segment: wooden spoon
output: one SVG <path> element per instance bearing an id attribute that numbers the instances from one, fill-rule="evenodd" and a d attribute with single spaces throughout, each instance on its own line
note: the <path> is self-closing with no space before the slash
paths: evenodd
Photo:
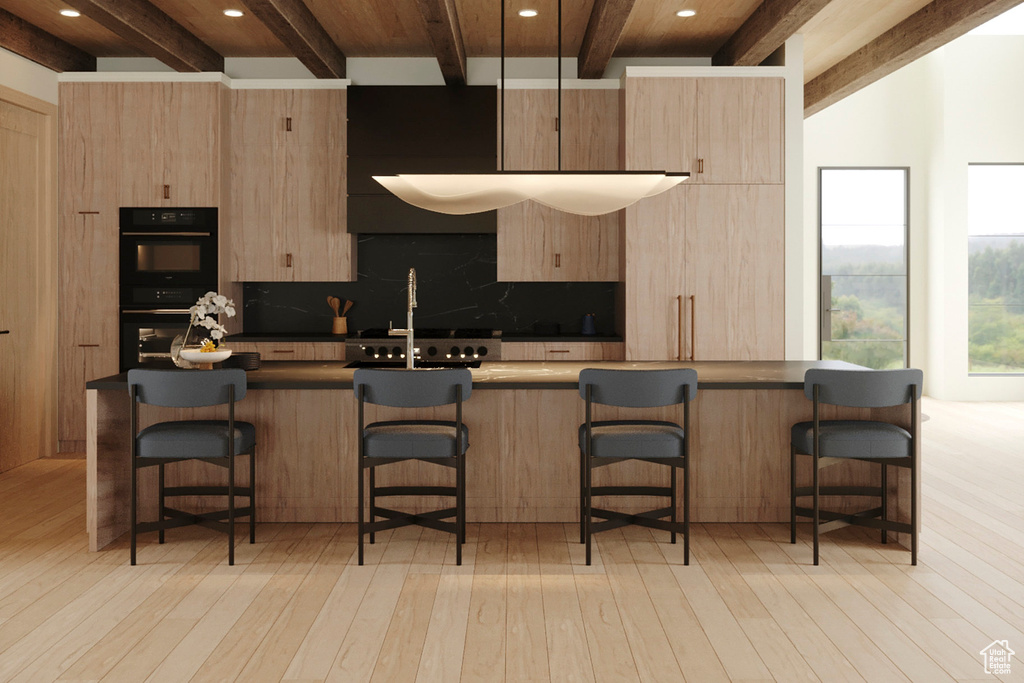
<path id="1" fill-rule="evenodd" d="M 346 316 L 348 312 L 354 304 L 354 302 L 350 300 L 346 300 L 342 312 L 341 316 Z"/>
<path id="2" fill-rule="evenodd" d="M 332 296 L 327 296 L 327 302 L 334 312 L 335 317 L 340 317 L 339 313 L 340 303 L 340 298 Z"/>

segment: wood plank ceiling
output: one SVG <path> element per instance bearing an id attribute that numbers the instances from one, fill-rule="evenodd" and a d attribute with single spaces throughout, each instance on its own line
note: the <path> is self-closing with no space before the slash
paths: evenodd
<path id="1" fill-rule="evenodd" d="M 204 70 L 224 57 L 298 57 L 317 77 L 343 76 L 346 57 L 436 57 L 447 83 L 465 82 L 467 57 L 497 57 L 500 50 L 500 3 L 491 0 L 161 0 L 0 0 L 0 45 L 59 71 L 91 68 L 91 57 L 153 56 L 180 70 Z M 806 114 L 812 114 L 1024 0 L 563 0 L 562 56 L 579 58 L 579 77 L 600 78 L 612 57 L 711 57 L 715 64 L 756 64 L 794 33 L 804 34 Z M 557 41 L 557 0 L 504 0 L 506 11 L 506 54 L 510 57 L 549 57 L 555 53 Z M 66 19 L 58 11 L 74 7 L 83 16 Z M 241 9 L 244 15 L 233 19 L 222 13 L 228 9 Z M 538 10 L 533 19 L 517 16 L 520 9 Z M 691 18 L 679 18 L 674 13 L 687 8 L 696 12 Z"/>

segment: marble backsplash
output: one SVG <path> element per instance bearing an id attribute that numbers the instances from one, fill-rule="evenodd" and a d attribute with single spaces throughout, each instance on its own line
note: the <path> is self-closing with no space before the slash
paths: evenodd
<path id="1" fill-rule="evenodd" d="M 483 234 L 454 234 L 398 235 L 360 235 L 358 246 L 358 278 L 357 282 L 279 283 L 248 282 L 244 284 L 244 333 L 330 333 L 333 314 L 325 299 L 330 295 L 356 302 L 348 315 L 350 331 L 387 326 L 390 320 L 400 327 L 405 325 L 408 268 L 415 267 L 418 279 L 418 306 L 415 310 L 415 327 L 479 327 L 499 329 L 506 333 L 534 333 L 538 326 L 557 324 L 563 333 L 579 334 L 584 313 L 595 313 L 597 334 L 614 334 L 616 283 L 498 283 L 496 275 L 496 236 Z"/>

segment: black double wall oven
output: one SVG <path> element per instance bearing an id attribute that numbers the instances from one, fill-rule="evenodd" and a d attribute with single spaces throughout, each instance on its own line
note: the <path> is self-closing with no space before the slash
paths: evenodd
<path id="1" fill-rule="evenodd" d="M 176 336 L 185 333 L 189 322 L 189 309 L 200 296 L 218 287 L 218 210 L 214 208 L 121 208 L 119 251 L 120 279 L 120 363 L 122 371 L 132 368 L 169 364 L 170 360 L 170 344 Z"/>

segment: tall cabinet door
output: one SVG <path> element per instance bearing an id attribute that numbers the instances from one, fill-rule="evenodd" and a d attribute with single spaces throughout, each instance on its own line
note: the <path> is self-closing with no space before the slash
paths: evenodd
<path id="1" fill-rule="evenodd" d="M 165 86 L 162 95 L 166 113 L 161 131 L 163 184 L 167 188 L 161 188 L 161 206 L 186 206 L 215 207 L 219 204 L 220 168 L 220 113 L 221 83 L 170 83 Z"/>
<path id="2" fill-rule="evenodd" d="M 689 265 L 686 255 L 686 238 L 688 226 L 688 188 L 678 187 L 635 204 L 625 209 L 625 280 L 624 295 L 626 360 L 678 360 L 685 354 L 684 325 L 686 321 L 683 305 L 686 294 L 686 276 Z"/>
<path id="3" fill-rule="evenodd" d="M 283 234 L 276 228 L 284 221 L 284 135 L 286 131 L 286 99 L 289 91 L 273 90 L 235 90 L 230 93 L 231 109 L 230 139 L 232 179 L 230 187 L 231 259 L 230 278 L 234 281 L 276 281 L 288 279 L 285 268 Z"/>
<path id="4" fill-rule="evenodd" d="M 698 78 L 697 98 L 698 108 L 698 151 L 701 161 L 692 180 L 701 183 L 783 183 L 784 147 L 783 141 L 784 121 L 784 83 L 782 78 L 738 78 Z"/>
<path id="5" fill-rule="evenodd" d="M 170 85 L 166 83 L 130 83 L 112 84 L 120 90 L 121 108 L 109 110 L 105 115 L 119 119 L 121 138 L 119 147 L 121 176 L 117 189 L 120 206 L 139 207 L 164 206 L 164 162 L 163 151 L 164 139 L 163 130 L 167 117 L 165 91 Z"/>
<path id="6" fill-rule="evenodd" d="M 284 204 L 282 228 L 286 250 L 286 267 L 290 269 L 288 279 L 298 281 L 328 280 L 337 281 L 354 279 L 353 258 L 353 237 L 347 233 L 347 145 L 347 94 L 345 90 L 295 90 L 287 93 L 286 117 L 291 120 L 291 126 L 286 125 L 283 168 Z"/>
<path id="7" fill-rule="evenodd" d="M 690 228 L 687 235 L 687 294 L 694 297 L 692 311 L 686 301 L 684 328 L 692 330 L 684 341 L 694 360 L 779 360 L 785 356 L 784 273 L 784 185 L 707 185 L 686 187 Z"/>
<path id="8" fill-rule="evenodd" d="M 626 114 L 623 124 L 626 143 L 626 170 L 661 170 L 671 172 L 689 172 L 695 175 L 698 153 L 696 116 L 698 78 L 629 78 L 625 84 Z"/>

